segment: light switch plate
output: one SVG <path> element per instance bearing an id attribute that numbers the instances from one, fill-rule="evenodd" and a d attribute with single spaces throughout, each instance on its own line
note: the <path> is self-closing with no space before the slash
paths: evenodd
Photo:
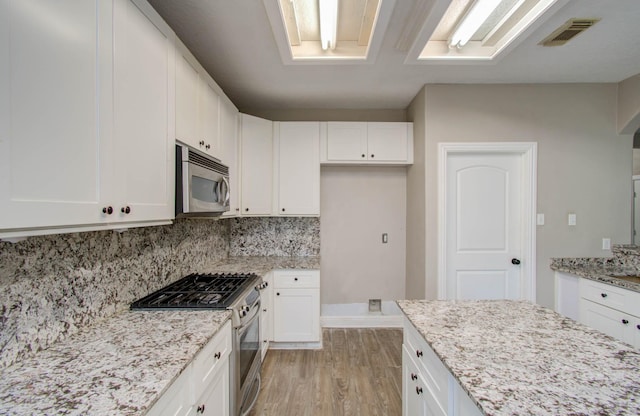
<path id="1" fill-rule="evenodd" d="M 544 213 L 541 213 L 537 214 L 537 225 L 541 225 L 540 226 L 545 224 L 545 217 Z"/>
<path id="2" fill-rule="evenodd" d="M 572 213 L 568 214 L 568 225 L 571 226 L 575 226 L 577 223 L 577 217 L 575 213 Z"/>

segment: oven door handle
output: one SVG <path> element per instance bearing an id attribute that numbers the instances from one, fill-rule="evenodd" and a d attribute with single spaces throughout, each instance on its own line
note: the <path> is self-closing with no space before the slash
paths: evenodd
<path id="1" fill-rule="evenodd" d="M 259 314 L 261 305 L 261 301 L 259 298 L 251 307 L 249 312 L 247 316 L 241 319 L 241 323 L 237 328 L 241 334 L 244 330 L 250 326 L 252 322 L 260 316 Z"/>

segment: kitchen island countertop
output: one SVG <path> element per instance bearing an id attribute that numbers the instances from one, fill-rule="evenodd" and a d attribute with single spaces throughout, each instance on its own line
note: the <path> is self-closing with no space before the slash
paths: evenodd
<path id="1" fill-rule="evenodd" d="M 632 347 L 543 307 L 524 301 L 416 301 L 405 300 L 397 302 L 409 321 L 418 331 L 482 412 L 488 415 L 640 415 L 640 352 Z"/>

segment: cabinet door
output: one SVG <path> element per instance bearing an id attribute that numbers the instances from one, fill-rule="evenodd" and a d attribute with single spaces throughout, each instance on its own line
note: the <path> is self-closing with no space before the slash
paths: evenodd
<path id="1" fill-rule="evenodd" d="M 224 416 L 229 416 L 230 412 L 230 405 L 229 360 L 227 359 L 222 367 L 219 368 L 204 394 L 197 400 L 195 405 L 191 407 L 189 415 Z"/>
<path id="2" fill-rule="evenodd" d="M 116 0 L 114 10 L 114 127 L 115 148 L 113 172 L 107 176 L 115 179 L 114 207 L 116 211 L 114 216 L 122 221 L 172 220 L 174 214 L 173 201 L 174 182 L 175 92 L 175 65 L 174 34 L 168 26 L 148 3 L 140 0 Z"/>
<path id="3" fill-rule="evenodd" d="M 319 303 L 319 289 L 274 289 L 273 308 L 273 334 L 275 342 L 320 342 Z"/>
<path id="4" fill-rule="evenodd" d="M 103 222 L 105 218 L 101 211 L 102 196 L 109 191 L 101 182 L 101 157 L 109 156 L 111 115 L 105 110 L 111 108 L 111 2 L 62 0 L 53 2 L 47 0 L 19 1 L 1 0 L 0 5 L 0 213 L 0 229 L 10 229 L 77 225 Z M 98 118 L 98 110 L 105 112 Z"/>
<path id="5" fill-rule="evenodd" d="M 320 215 L 320 163 L 319 134 L 320 128 L 318 122 L 284 122 L 279 124 L 279 135 L 277 143 L 278 159 L 277 167 L 278 185 L 278 205 L 277 210 L 279 215 Z"/>
<path id="6" fill-rule="evenodd" d="M 640 318 L 634 318 L 631 323 L 631 328 L 630 332 L 631 332 L 629 339 L 630 342 L 635 348 L 640 349 Z"/>
<path id="7" fill-rule="evenodd" d="M 175 118 L 176 139 L 195 148 L 198 148 L 198 89 L 199 77 L 198 72 L 187 53 L 184 51 L 185 47 L 181 45 L 177 48 L 176 67 L 176 73 L 175 90 L 176 100 L 175 109 L 176 113 Z"/>
<path id="8" fill-rule="evenodd" d="M 329 122 L 327 125 L 327 161 L 362 161 L 367 160 L 367 122 Z"/>
<path id="9" fill-rule="evenodd" d="M 239 198 L 240 200 L 239 187 L 238 152 L 238 134 L 239 112 L 230 102 L 221 102 L 220 109 L 220 135 L 222 150 L 222 162 L 229 167 L 230 201 L 230 209 L 222 215 L 225 216 L 235 216 L 239 214 Z"/>
<path id="10" fill-rule="evenodd" d="M 200 130 L 199 141 L 200 149 L 206 153 L 218 159 L 222 157 L 219 141 L 219 120 L 220 116 L 219 107 L 219 97 L 207 81 L 208 76 L 201 73 L 199 87 L 199 122 Z M 205 145 L 201 145 L 202 141 Z"/>
<path id="11" fill-rule="evenodd" d="M 574 275 L 557 272 L 555 274 L 555 311 L 565 316 L 575 320 L 579 320 L 579 292 L 580 278 Z"/>
<path id="12" fill-rule="evenodd" d="M 272 207 L 273 172 L 272 168 L 273 152 L 272 125 L 271 121 L 248 115 L 241 114 L 241 215 L 271 215 Z"/>
<path id="13" fill-rule="evenodd" d="M 403 355 L 402 360 L 402 385 L 403 395 L 402 400 L 403 412 L 403 416 L 431 416 L 426 401 L 424 397 L 427 392 L 418 368 L 409 355 L 405 347 L 402 348 Z"/>
<path id="14" fill-rule="evenodd" d="M 408 149 L 407 123 L 383 122 L 371 122 L 367 124 L 368 151 L 367 156 L 370 161 L 407 161 L 409 152 Z"/>
<path id="15" fill-rule="evenodd" d="M 273 338 L 272 324 L 273 320 L 273 282 L 272 275 L 270 272 L 263 280 L 267 285 L 267 287 L 261 291 L 261 301 L 262 309 L 261 313 L 260 330 L 261 332 L 260 337 L 262 345 L 262 357 L 263 361 L 269 347 L 269 343 Z"/>

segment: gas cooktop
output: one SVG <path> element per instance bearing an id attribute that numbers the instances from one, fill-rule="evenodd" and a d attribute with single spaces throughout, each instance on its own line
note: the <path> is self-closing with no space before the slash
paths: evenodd
<path id="1" fill-rule="evenodd" d="M 171 309 L 175 308 L 186 309 L 228 309 L 243 291 L 258 280 L 258 275 L 251 273 L 224 274 L 217 273 L 215 274 L 191 274 L 131 304 L 130 309 Z"/>

